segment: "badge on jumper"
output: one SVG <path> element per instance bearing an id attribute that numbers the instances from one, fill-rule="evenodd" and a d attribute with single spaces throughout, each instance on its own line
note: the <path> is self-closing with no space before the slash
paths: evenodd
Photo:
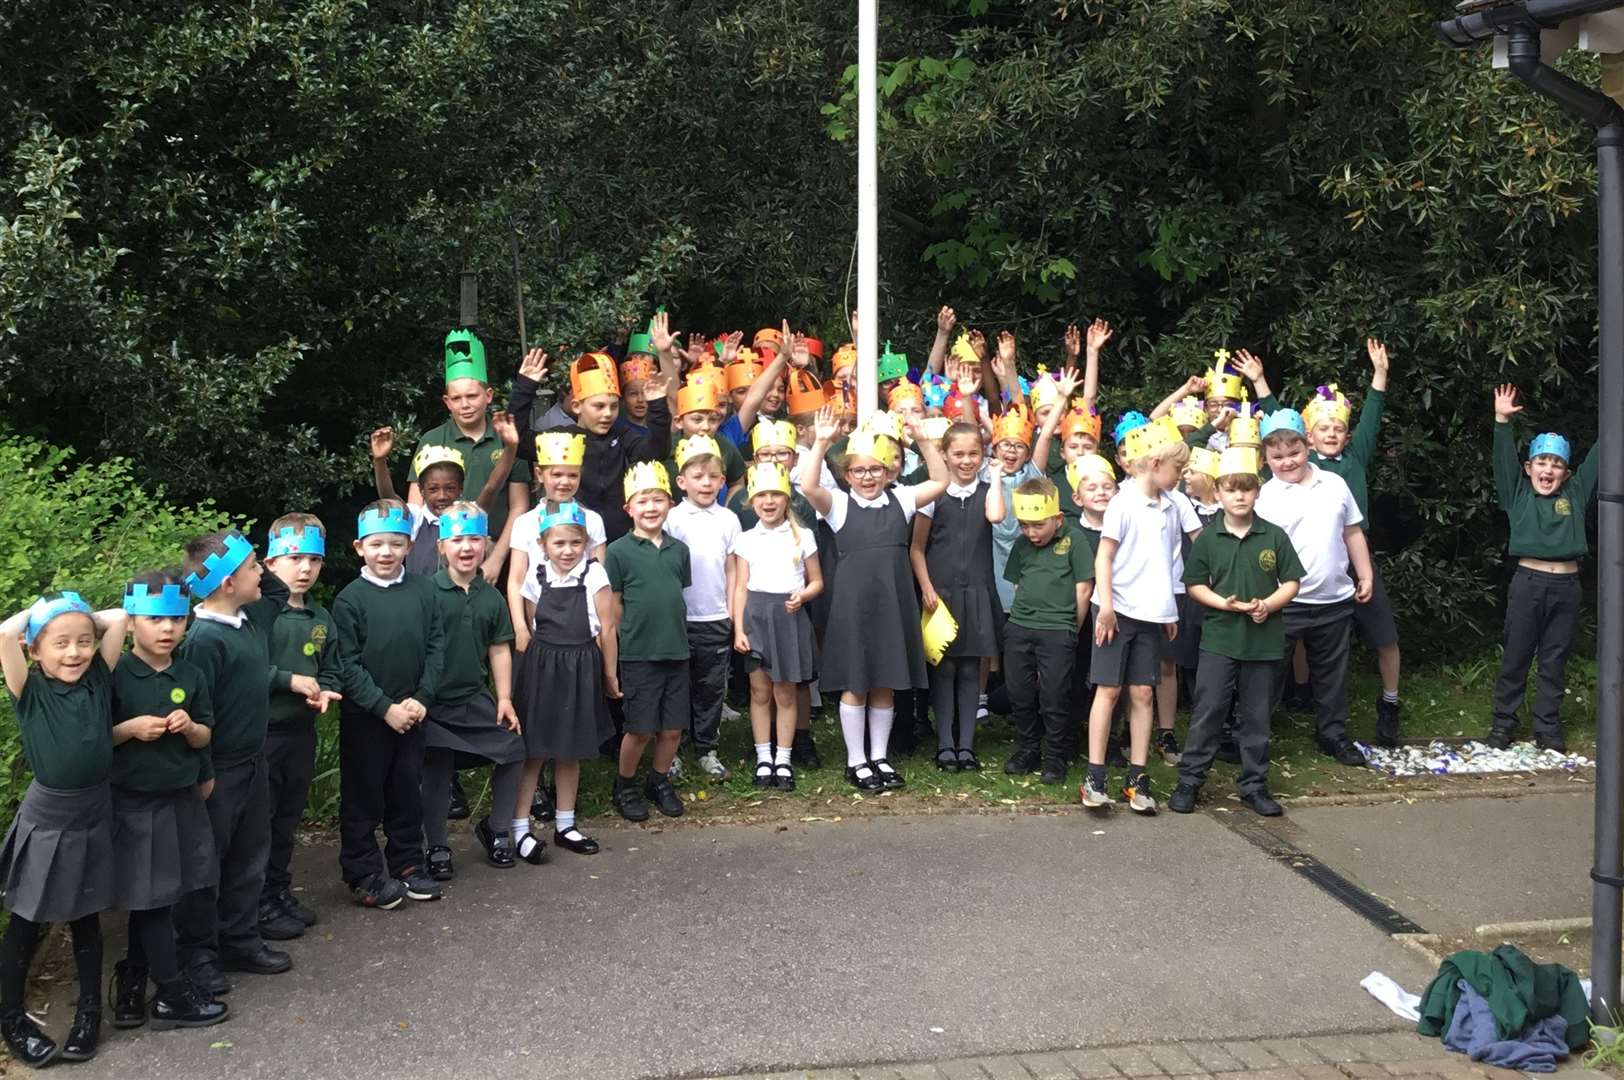
<path id="1" fill-rule="evenodd" d="M 490 457 L 493 464 L 498 463 L 501 459 L 505 450 L 501 446 L 491 451 Z"/>
<path id="2" fill-rule="evenodd" d="M 1259 553 L 1258 559 L 1261 569 L 1267 572 L 1273 572 L 1277 564 L 1276 553 L 1273 549 L 1265 549 Z"/>
<path id="3" fill-rule="evenodd" d="M 1060 538 L 1055 545 L 1055 551 L 1058 556 L 1064 557 L 1068 555 L 1071 548 L 1071 539 L 1068 535 Z"/>
<path id="4" fill-rule="evenodd" d="M 314 646 L 314 651 L 320 649 L 324 644 L 326 640 L 328 631 L 326 625 L 321 623 L 317 623 L 311 628 L 309 644 Z"/>
<path id="5" fill-rule="evenodd" d="M 170 693 L 170 698 L 173 703 L 178 705 L 182 703 L 186 700 L 186 693 L 184 689 L 180 687 L 174 687 Z"/>
<path id="6" fill-rule="evenodd" d="M 1557 515 L 1566 517 L 1571 515 L 1571 504 L 1568 498 L 1564 497 L 1555 500 L 1553 509 Z"/>
<path id="7" fill-rule="evenodd" d="M 304 656 L 314 656 L 318 648 L 313 641 L 307 641 L 302 648 Z"/>

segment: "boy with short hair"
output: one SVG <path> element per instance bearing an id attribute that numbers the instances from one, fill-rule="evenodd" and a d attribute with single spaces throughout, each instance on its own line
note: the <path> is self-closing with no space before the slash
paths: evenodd
<path id="1" fill-rule="evenodd" d="M 287 589 L 276 575 L 260 565 L 250 542 L 232 530 L 199 536 L 187 544 L 184 563 L 186 587 L 198 602 L 193 626 L 175 654 L 202 671 L 214 708 L 215 722 L 210 750 L 216 785 L 206 801 L 221 867 L 218 887 L 194 892 L 176 906 L 177 943 L 181 964 L 196 985 L 216 996 L 231 989 L 221 969 L 273 975 L 290 969 L 291 957 L 266 945 L 258 930 L 259 903 L 264 887 L 270 839 L 269 785 L 265 753 L 271 686 L 270 638 L 276 617 L 287 601 Z"/>
<path id="2" fill-rule="evenodd" d="M 624 476 L 625 511 L 633 530 L 610 543 L 603 563 L 621 613 L 618 623 L 620 687 L 624 699 L 625 731 L 621 743 L 613 795 L 614 808 L 628 821 L 644 821 L 649 815 L 645 795 L 665 816 L 680 816 L 685 808 L 668 775 L 689 717 L 689 646 L 683 590 L 693 585 L 688 546 L 664 530 L 671 504 L 670 483 L 664 466 L 656 461 L 635 464 Z M 655 741 L 650 776 L 640 792 L 635 778 L 643 752 L 651 741 Z"/>
<path id="3" fill-rule="evenodd" d="M 734 444 L 724 439 L 716 439 L 715 432 L 722 416 L 718 386 L 714 381 L 707 380 L 691 381 L 681 387 L 676 394 L 676 430 L 674 438 L 682 439 L 700 436 L 715 439 L 718 459 L 726 486 L 738 486 L 745 476 L 745 464 L 742 456 Z M 680 477 L 681 469 L 673 456 L 665 461 L 668 476 Z"/>
<path id="4" fill-rule="evenodd" d="M 1528 461 L 1519 466 L 1512 418 L 1522 411 L 1514 385 L 1498 386 L 1494 400 L 1494 477 L 1499 502 L 1510 522 L 1509 554 L 1518 562 L 1508 587 L 1503 656 L 1493 698 L 1493 726 L 1485 742 L 1499 749 L 1509 746 L 1517 731 L 1530 663 L 1537 654 L 1540 664 L 1531 721 L 1537 748 L 1567 752 L 1559 711 L 1565 693 L 1566 667 L 1583 600 L 1578 561 L 1587 553 L 1586 511 L 1598 488 L 1598 441 L 1576 471 L 1570 471 L 1571 447 L 1567 439 L 1555 433 L 1540 434 L 1530 443 Z"/>
<path id="5" fill-rule="evenodd" d="M 1041 783 L 1064 784 L 1067 774 L 1069 699 L 1072 688 L 1077 634 L 1087 615 L 1095 576 L 1093 546 L 1085 535 L 1061 515 L 1057 488 L 1049 479 L 1034 476 L 1018 484 L 1012 496 L 1013 510 L 1021 534 L 1014 542 L 1003 575 L 1017 586 L 1005 628 L 1004 671 L 1020 751 L 1041 755 Z M 998 482 L 999 462 L 993 462 L 988 510 L 1002 507 L 1002 486 Z"/>
<path id="6" fill-rule="evenodd" d="M 732 651 L 733 629 L 727 602 L 733 591 L 734 565 L 731 554 L 741 532 L 738 516 L 717 501 L 723 482 L 723 445 L 709 435 L 692 435 L 681 440 L 676 449 L 677 483 L 686 497 L 670 510 L 665 522 L 665 533 L 685 544 L 689 552 L 692 584 L 683 590 L 689 651 L 690 710 L 688 733 L 702 771 L 720 783 L 732 775 L 718 755 L 720 721 Z"/>
<path id="7" fill-rule="evenodd" d="M 325 555 L 325 528 L 317 516 L 292 512 L 272 521 L 266 553 L 266 566 L 288 587 L 288 601 L 277 617 L 270 634 L 271 693 L 265 754 L 268 771 L 270 814 L 270 845 L 264 886 L 260 900 L 259 919 L 261 935 L 270 940 L 295 939 L 318 920 L 316 914 L 293 896 L 290 864 L 295 837 L 306 807 L 317 752 L 316 718 L 340 697 L 335 628 L 329 612 L 307 596 L 322 572 Z"/>
<path id="8" fill-rule="evenodd" d="M 431 576 L 410 575 L 404 567 L 411 522 L 405 505 L 397 500 L 376 500 L 360 513 L 354 549 L 364 562 L 359 575 L 339 592 L 333 610 L 343 693 L 339 727 L 341 872 L 353 898 L 360 906 L 389 910 L 407 898 L 426 902 L 441 898 L 440 886 L 424 871 L 423 805 L 420 791 L 425 745 L 422 723 L 440 685 L 446 643 Z M 382 824 L 388 842 L 381 856 L 374 835 Z"/>
<path id="9" fill-rule="evenodd" d="M 1345 766 L 1365 766 L 1369 762 L 1347 733 L 1348 705 L 1346 683 L 1355 603 L 1367 603 L 1372 590 L 1372 571 L 1365 537 L 1359 526 L 1363 518 L 1345 480 L 1309 462 L 1305 420 L 1295 410 L 1285 409 L 1268 414 L 1262 425 L 1264 455 L 1272 474 L 1255 504 L 1255 513 L 1286 531 L 1304 569 L 1299 593 L 1284 611 L 1286 657 L 1300 640 L 1305 644 L 1312 682 L 1317 740 L 1323 752 Z M 1282 665 L 1277 696 L 1283 692 L 1287 665 Z"/>
<path id="10" fill-rule="evenodd" d="M 1185 562 L 1184 577 L 1190 597 L 1205 608 L 1193 712 L 1179 770 L 1179 781 L 1167 804 L 1176 813 L 1192 813 L 1234 703 L 1238 709 L 1237 739 L 1241 758 L 1240 801 L 1262 816 L 1279 816 L 1283 811 L 1267 790 L 1268 744 L 1275 686 L 1284 653 L 1284 610 L 1297 593 L 1304 570 L 1284 530 L 1253 513 L 1260 488 L 1257 451 L 1232 446 L 1221 453 L 1217 491 L 1224 510 L 1197 538 Z"/>

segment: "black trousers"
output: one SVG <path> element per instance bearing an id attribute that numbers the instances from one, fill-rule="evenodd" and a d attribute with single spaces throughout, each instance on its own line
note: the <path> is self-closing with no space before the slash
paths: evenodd
<path id="1" fill-rule="evenodd" d="M 1580 614 L 1582 589 L 1578 574 L 1554 574 L 1518 567 L 1509 582 L 1503 642 L 1504 652 L 1493 696 L 1494 728 L 1512 731 L 1518 729 L 1530 663 L 1537 657 L 1539 665 L 1531 725 L 1536 736 L 1561 734 L 1560 708 L 1566 688 L 1566 668 Z"/>
<path id="2" fill-rule="evenodd" d="M 268 732 L 265 753 L 268 770 L 270 833 L 269 855 L 265 875 L 264 894 L 269 896 L 291 887 L 290 863 L 296 835 L 306 808 L 314 770 L 317 747 L 317 733 L 312 725 L 308 730 L 272 730 Z"/>
<path id="3" fill-rule="evenodd" d="M 421 783 L 425 746 L 422 724 L 397 734 L 381 718 L 357 708 L 340 709 L 340 863 L 343 880 L 352 886 L 382 871 L 396 877 L 422 864 L 424 843 Z M 381 824 L 387 836 L 384 851 L 380 853 L 374 833 Z"/>
<path id="4" fill-rule="evenodd" d="M 1235 738 L 1239 746 L 1242 765 L 1238 788 L 1243 794 L 1266 790 L 1272 710 L 1281 661 L 1239 660 L 1201 649 L 1196 674 L 1193 709 L 1179 770 L 1181 783 L 1203 784 L 1222 738 L 1234 704 L 1236 717 Z"/>
<path id="5" fill-rule="evenodd" d="M 1040 750 L 1045 763 L 1065 763 L 1068 744 L 1067 728 L 1070 720 L 1070 705 L 1077 630 L 1028 629 L 1010 621 L 1005 628 L 1004 673 L 1010 699 L 1011 716 L 1017 731 L 1017 746 L 1023 750 Z"/>
<path id="6" fill-rule="evenodd" d="M 205 804 L 212 826 L 220 869 L 218 886 L 189 893 L 174 907 L 179 958 L 183 969 L 218 962 L 223 957 L 257 954 L 262 944 L 257 922 L 259 901 L 263 891 L 270 844 L 270 822 L 268 768 L 263 753 L 251 759 L 216 770 L 214 790 Z"/>
<path id="7" fill-rule="evenodd" d="M 687 737 L 700 755 L 718 748 L 722 704 L 725 697 L 729 668 L 733 654 L 733 625 L 730 619 L 704 622 L 687 621 L 687 634 L 690 647 L 690 718 Z"/>
<path id="8" fill-rule="evenodd" d="M 1331 746 L 1347 739 L 1348 702 L 1347 675 L 1351 648 L 1353 600 L 1333 604 L 1317 605 L 1292 602 L 1283 611 L 1285 635 L 1284 657 L 1290 657 L 1298 640 L 1305 644 L 1314 701 L 1316 736 L 1322 746 Z M 1281 664 L 1274 701 L 1277 705 L 1284 693 L 1286 673 L 1291 670 L 1291 664 Z"/>

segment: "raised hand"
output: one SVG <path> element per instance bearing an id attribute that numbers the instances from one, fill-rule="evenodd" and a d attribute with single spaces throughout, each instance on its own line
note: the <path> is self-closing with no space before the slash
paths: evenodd
<path id="1" fill-rule="evenodd" d="M 1207 387 L 1207 380 L 1200 376 L 1191 376 L 1186 381 L 1181 392 L 1187 396 L 1203 394 Z"/>
<path id="2" fill-rule="evenodd" d="M 1515 386 L 1510 384 L 1504 384 L 1496 388 L 1494 395 L 1494 414 L 1497 422 L 1509 422 L 1512 417 L 1523 411 L 1523 407 L 1517 403 L 1518 392 Z"/>
<path id="3" fill-rule="evenodd" d="M 1372 338 L 1366 340 L 1366 347 L 1373 369 L 1378 373 L 1386 374 L 1389 369 L 1389 356 L 1387 346 L 1382 342 Z"/>
<path id="4" fill-rule="evenodd" d="M 1255 382 L 1264 376 L 1264 367 L 1262 361 L 1245 349 L 1241 349 L 1234 353 L 1231 359 L 1231 364 L 1250 382 Z"/>
<path id="5" fill-rule="evenodd" d="M 1087 334 L 1087 347 L 1090 354 L 1098 354 L 1114 335 L 1113 327 L 1107 321 L 1101 318 L 1096 318 L 1089 326 Z"/>
<path id="6" fill-rule="evenodd" d="M 980 361 L 985 362 L 988 350 L 985 337 L 980 330 L 971 330 L 969 337 L 969 343 L 973 351 Z"/>
<path id="7" fill-rule="evenodd" d="M 1063 368 L 1056 380 L 1056 384 L 1061 394 L 1062 403 L 1069 403 L 1071 397 L 1081 380 L 1079 373 L 1075 367 L 1069 365 Z"/>
<path id="8" fill-rule="evenodd" d="M 652 401 L 666 396 L 672 379 L 668 374 L 657 370 L 644 380 L 644 393 L 646 398 Z"/>
<path id="9" fill-rule="evenodd" d="M 1216 430 L 1225 432 L 1233 419 L 1238 415 L 1236 410 L 1230 406 L 1226 405 L 1221 408 L 1217 417 L 1212 420 L 1213 426 Z"/>
<path id="10" fill-rule="evenodd" d="M 723 349 L 721 357 L 721 361 L 724 366 L 734 362 L 743 337 L 742 331 L 734 331 L 723 338 Z"/>
<path id="11" fill-rule="evenodd" d="M 1068 324 L 1063 335 L 1063 343 L 1064 351 L 1069 363 L 1074 365 L 1081 354 L 1082 346 L 1082 336 L 1078 327 L 1074 324 Z"/>
<path id="12" fill-rule="evenodd" d="M 944 305 L 936 315 L 936 322 L 938 333 L 944 336 L 951 334 L 956 325 L 956 314 L 952 308 Z"/>
<path id="13" fill-rule="evenodd" d="M 675 343 L 675 337 L 670 328 L 669 314 L 662 309 L 654 315 L 651 324 L 650 333 L 652 342 L 658 352 L 663 354 L 668 352 Z"/>
<path id="14" fill-rule="evenodd" d="M 371 456 L 375 460 L 387 458 L 394 448 L 394 435 L 392 427 L 381 427 L 372 432 L 369 439 Z"/>
<path id="15" fill-rule="evenodd" d="M 1016 360 L 1016 340 L 1013 334 L 1006 330 L 1000 332 L 997 340 L 998 352 L 998 359 L 1004 362 L 1012 371 Z"/>
<path id="16" fill-rule="evenodd" d="M 792 343 L 786 338 L 790 366 L 800 369 L 808 368 L 813 361 L 807 345 L 807 339 L 804 334 L 796 333 Z"/>
<path id="17" fill-rule="evenodd" d="M 544 349 L 537 347 L 529 350 L 525 355 L 518 370 L 520 375 L 537 382 L 541 381 L 545 373 L 549 360 L 548 355 Z"/>
<path id="18" fill-rule="evenodd" d="M 827 444 L 832 442 L 839 435 L 839 414 L 831 402 L 819 409 L 816 415 L 814 429 L 815 440 Z"/>

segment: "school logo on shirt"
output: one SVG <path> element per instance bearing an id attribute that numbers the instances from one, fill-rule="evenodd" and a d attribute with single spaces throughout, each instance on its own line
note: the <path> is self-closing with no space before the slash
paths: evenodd
<path id="1" fill-rule="evenodd" d="M 498 447 L 490 452 L 490 458 L 493 464 L 498 463 L 500 460 L 504 452 L 503 448 Z"/>
<path id="2" fill-rule="evenodd" d="M 1569 498 L 1562 497 L 1555 500 L 1553 507 L 1554 511 L 1557 515 L 1566 517 L 1571 515 L 1571 504 Z"/>
<path id="3" fill-rule="evenodd" d="M 174 687 L 170 693 L 171 702 L 177 705 L 183 703 L 186 699 L 186 691 L 180 687 Z"/>
<path id="4" fill-rule="evenodd" d="M 1064 557 L 1068 555 L 1071 548 L 1071 538 L 1068 536 L 1063 536 L 1055 543 L 1055 552 L 1057 556 Z"/>
<path id="5" fill-rule="evenodd" d="M 1259 553 L 1258 560 L 1261 569 L 1266 572 L 1273 572 L 1277 564 L 1276 552 L 1272 549 L 1264 549 Z"/>
<path id="6" fill-rule="evenodd" d="M 309 639 L 304 645 L 302 650 L 305 656 L 313 656 L 322 649 L 326 641 L 328 633 L 327 628 L 324 624 L 318 622 L 312 626 Z"/>

